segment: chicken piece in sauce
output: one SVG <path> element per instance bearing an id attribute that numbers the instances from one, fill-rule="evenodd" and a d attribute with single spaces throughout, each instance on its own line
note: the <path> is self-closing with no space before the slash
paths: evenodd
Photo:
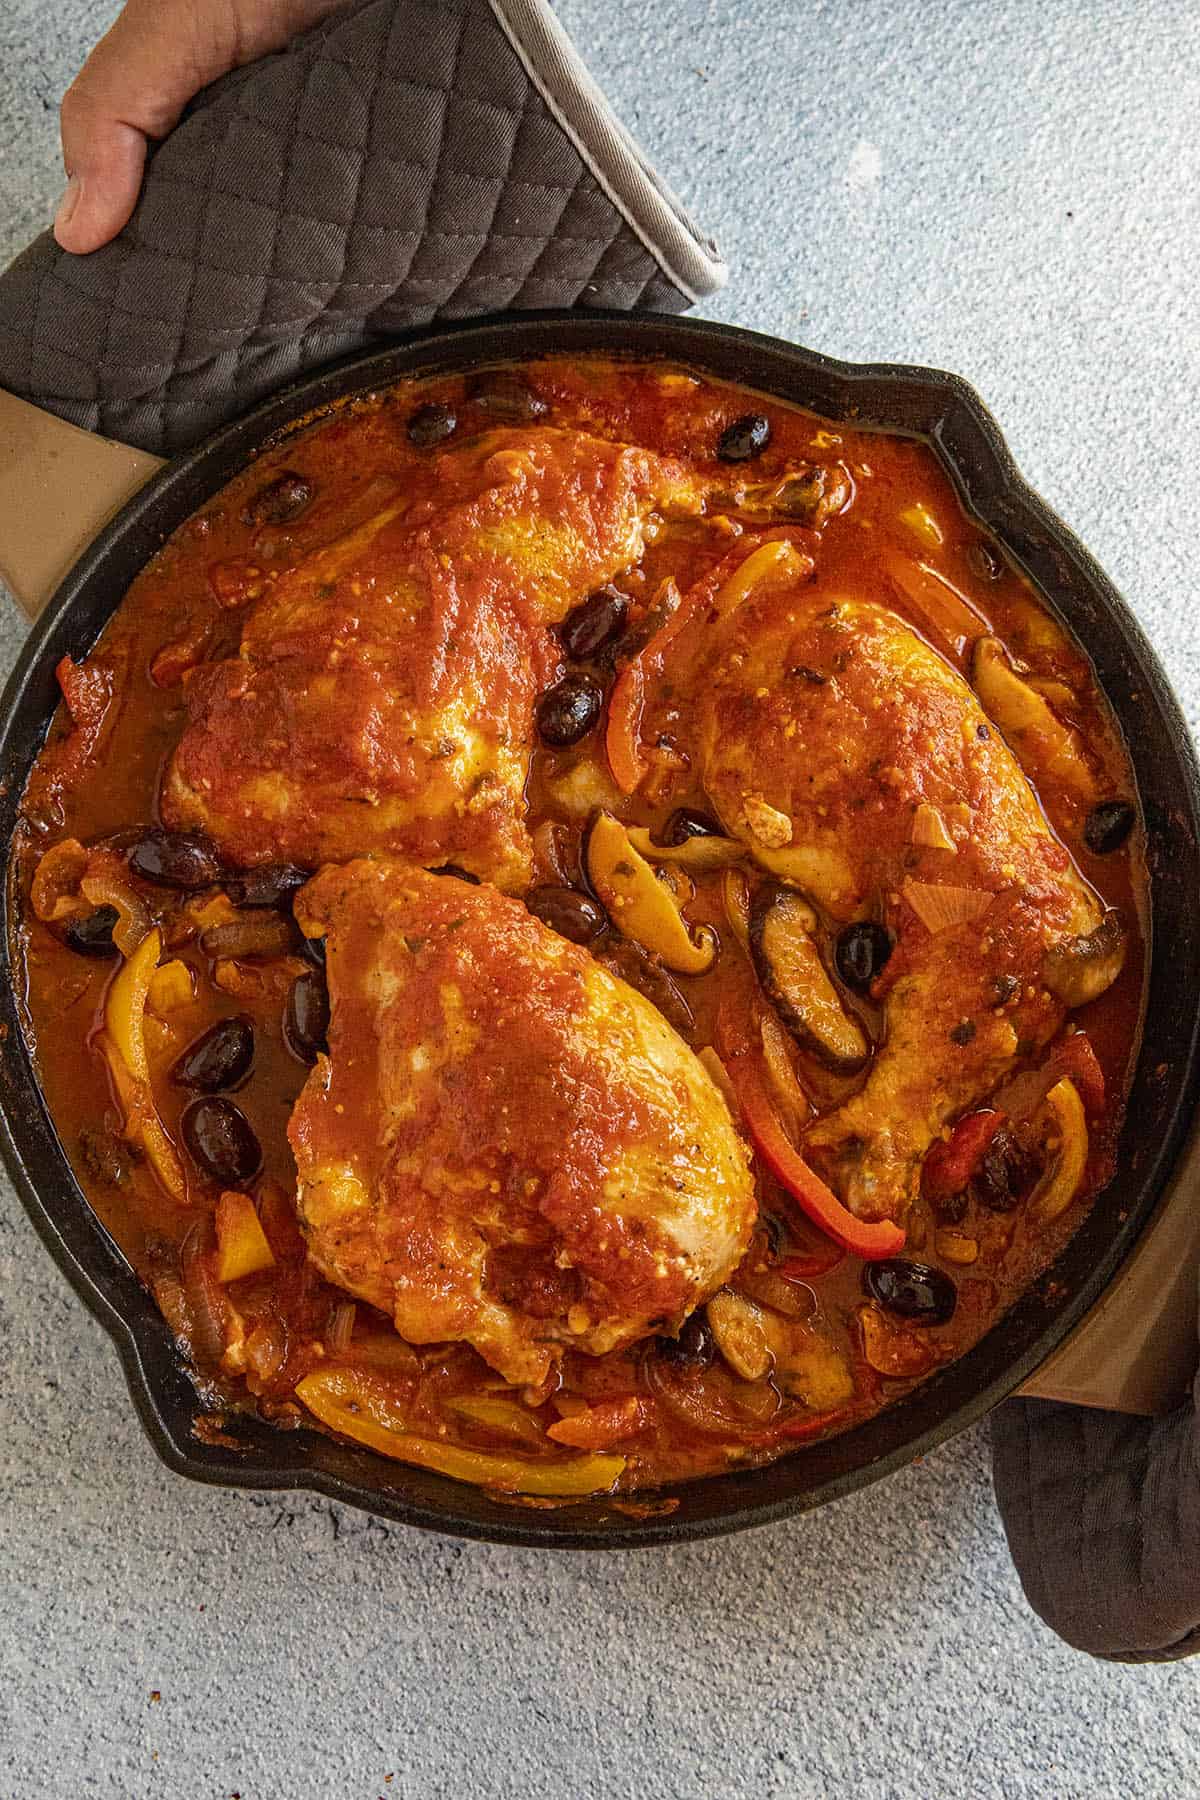
<path id="1" fill-rule="evenodd" d="M 287 861 L 307 867 L 372 851 L 398 852 L 426 865 L 452 860 L 509 890 L 528 882 L 531 853 L 522 800 L 534 740 L 534 702 L 559 668 L 560 650 L 550 631 L 582 597 L 640 559 L 653 512 L 698 512 L 701 489 L 681 465 L 647 451 L 562 430 L 497 430 L 438 454 L 370 517 L 280 575 L 247 612 L 238 656 L 194 669 L 185 681 L 189 723 L 167 769 L 161 808 L 168 825 L 206 830 L 236 864 Z"/>
<path id="2" fill-rule="evenodd" d="M 748 1155 L 734 1128 L 724 1099 L 696 1057 L 646 999 L 497 891 L 380 858 L 325 869 L 300 893 L 295 910 L 306 933 L 325 936 L 332 1013 L 329 1042 L 295 1108 L 289 1132 L 299 1171 L 298 1204 L 312 1259 L 329 1279 L 388 1313 L 410 1343 L 467 1341 L 511 1383 L 541 1383 L 568 1346 L 596 1356 L 656 1331 L 672 1332 L 736 1267 L 748 1244 L 757 1208 Z"/>
<path id="3" fill-rule="evenodd" d="M 702 782 L 726 830 L 744 841 L 761 865 L 804 891 L 837 926 L 865 917 L 885 921 L 897 942 L 875 994 L 885 1006 L 882 1038 L 863 1088 L 807 1128 L 804 1149 L 830 1176 L 848 1207 L 863 1219 L 902 1218 L 917 1189 L 922 1158 L 944 1125 L 991 1091 L 1015 1062 L 1051 1040 L 1067 1010 L 1046 981 L 1047 952 L 1066 953 L 1101 926 L 1102 909 L 1049 824 L 1023 770 L 964 679 L 893 612 L 880 603 L 778 579 L 759 584 L 741 604 L 694 640 Z"/>

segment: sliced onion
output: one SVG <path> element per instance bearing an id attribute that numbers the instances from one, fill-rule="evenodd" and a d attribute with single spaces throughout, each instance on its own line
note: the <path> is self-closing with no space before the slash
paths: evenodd
<path id="1" fill-rule="evenodd" d="M 151 928 L 151 919 L 145 904 L 124 875 L 123 865 L 113 866 L 94 857 L 81 884 L 82 893 L 94 907 L 111 905 L 119 915 L 117 924 L 113 927 L 113 941 L 124 956 L 131 956 Z"/>
<path id="2" fill-rule="evenodd" d="M 733 1279 L 736 1288 L 770 1309 L 786 1317 L 801 1320 L 808 1319 L 817 1310 L 817 1300 L 813 1289 L 804 1283 L 788 1279 L 772 1268 L 750 1270 L 744 1264 Z"/>
<path id="3" fill-rule="evenodd" d="M 211 1219 L 206 1217 L 197 1221 L 189 1230 L 180 1247 L 180 1266 L 183 1291 L 190 1323 L 189 1340 L 193 1358 L 199 1364 L 211 1367 L 219 1365 L 226 1348 L 230 1318 L 230 1308 L 212 1267 L 213 1228 Z"/>
<path id="4" fill-rule="evenodd" d="M 88 865 L 88 852 L 78 839 L 68 838 L 56 843 L 40 857 L 32 879 L 30 898 L 35 917 L 47 923 L 85 914 L 91 910 L 78 891 Z"/>
<path id="5" fill-rule="evenodd" d="M 283 917 L 255 912 L 242 915 L 229 922 L 210 926 L 201 933 L 200 946 L 205 954 L 218 959 L 269 958 L 286 955 L 295 945 L 295 932 L 291 921 Z"/>
<path id="6" fill-rule="evenodd" d="M 331 1355 L 341 1354 L 350 1346 L 356 1315 L 356 1308 L 354 1302 L 344 1302 L 335 1306 L 330 1316 L 329 1323 L 324 1334 L 325 1347 Z"/>
<path id="7" fill-rule="evenodd" d="M 703 1374 L 690 1376 L 675 1373 L 652 1349 L 643 1360 L 643 1375 L 645 1384 L 652 1397 L 677 1419 L 703 1434 L 742 1441 L 748 1436 L 746 1418 Z"/>

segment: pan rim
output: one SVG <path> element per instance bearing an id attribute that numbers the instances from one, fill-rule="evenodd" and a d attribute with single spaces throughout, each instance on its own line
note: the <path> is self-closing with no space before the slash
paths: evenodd
<path id="1" fill-rule="evenodd" d="M 462 1486 L 437 1476 L 413 1481 L 388 1466 L 385 1487 L 355 1479 L 352 1464 L 382 1462 L 365 1451 L 334 1456 L 316 1432 L 277 1433 L 245 1451 L 195 1439 L 190 1426 L 197 1405 L 158 1310 L 81 1194 L 50 1121 L 9 982 L 0 1013 L 0 1151 L 27 1213 L 74 1289 L 113 1338 L 142 1424 L 160 1456 L 175 1471 L 217 1485 L 309 1491 L 409 1524 L 464 1536 L 537 1547 L 632 1548 L 724 1535 L 812 1509 L 886 1475 L 982 1417 L 1027 1377 L 1095 1303 L 1152 1218 L 1180 1151 L 1200 1090 L 1200 1025 L 1194 1013 L 1169 1118 L 1139 1175 L 1139 1195 L 1086 1276 L 1039 1329 L 1032 1319 L 1020 1347 L 992 1377 L 942 1409 L 925 1428 L 896 1433 L 871 1428 L 909 1415 L 908 1399 L 828 1444 L 871 1443 L 862 1459 L 806 1488 L 801 1477 L 811 1449 L 756 1471 L 683 1485 L 712 1495 L 714 1505 L 635 1523 L 594 1504 L 545 1514 L 467 1503 Z M 321 407 L 388 385 L 408 374 L 589 349 L 641 358 L 679 361 L 863 426 L 902 431 L 909 427 L 855 415 L 856 401 L 878 386 L 925 412 L 922 430 L 969 510 L 1008 545 L 1018 526 L 1033 526 L 1095 600 L 1096 614 L 1114 627 L 1173 749 L 1190 845 L 1200 843 L 1200 774 L 1182 713 L 1141 626 L 1090 553 L 1021 476 L 997 423 L 972 387 L 958 375 L 911 365 L 843 362 L 762 334 L 700 319 L 578 312 L 513 315 L 414 333 L 343 361 L 294 383 L 166 467 L 104 529 L 62 583 L 19 653 L 0 711 L 0 766 L 5 778 L 2 806 L 11 833 L 26 769 L 41 742 L 13 744 L 14 721 L 44 711 L 45 656 L 121 548 L 165 515 L 171 530 L 269 442 Z M 764 369 L 843 397 L 838 414 L 753 375 Z M 963 1369 L 1022 1305 L 1021 1301 L 944 1374 Z M 7 943 L 14 922 L 14 896 L 6 880 L 3 907 Z M 919 1397 L 955 1387 L 938 1375 L 914 1391 Z M 762 1479 L 780 1469 L 797 1471 L 792 1481 Z M 47 1157 L 54 1180 L 29 1165 Z M 131 1314 L 130 1281 L 142 1302 Z M 103 615 L 115 611 L 127 579 Z"/>

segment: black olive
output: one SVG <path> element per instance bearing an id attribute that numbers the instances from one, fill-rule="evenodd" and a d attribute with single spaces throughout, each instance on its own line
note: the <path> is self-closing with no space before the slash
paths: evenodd
<path id="1" fill-rule="evenodd" d="M 289 1047 L 299 1059 L 309 1064 L 314 1064 L 320 1051 L 326 1050 L 330 1013 L 328 994 L 323 977 L 315 969 L 305 971 L 296 978 L 289 993 L 284 1020 L 285 1037 Z"/>
<path id="2" fill-rule="evenodd" d="M 457 417 L 452 408 L 445 404 L 433 402 L 421 406 L 410 415 L 406 428 L 409 442 L 418 448 L 432 448 L 442 443 L 452 436 L 457 426 Z"/>
<path id="3" fill-rule="evenodd" d="M 171 1068 L 170 1080 L 177 1085 L 205 1093 L 212 1093 L 237 1086 L 249 1072 L 254 1058 L 254 1033 L 250 1018 L 239 1015 L 219 1021 L 194 1040 L 182 1053 Z"/>
<path id="4" fill-rule="evenodd" d="M 515 423 L 531 423 L 545 416 L 549 409 L 548 402 L 536 393 L 526 378 L 513 369 L 483 370 L 467 383 L 467 397 L 485 411 L 499 418 Z"/>
<path id="5" fill-rule="evenodd" d="M 120 954 L 113 940 L 113 930 L 119 919 L 117 909 L 110 905 L 104 905 L 85 915 L 71 918 L 65 927 L 64 936 L 67 945 L 78 954 L 96 958 L 110 958 Z"/>
<path id="6" fill-rule="evenodd" d="M 573 943 L 584 945 L 593 941 L 604 932 L 608 924 L 607 916 L 599 903 L 586 894 L 565 886 L 543 885 L 532 890 L 525 898 L 525 904 L 532 914 L 557 933 Z"/>
<path id="7" fill-rule="evenodd" d="M 1108 855 L 1119 849 L 1128 839 L 1136 819 L 1135 809 L 1130 803 L 1123 801 L 1107 801 L 1099 804 L 1089 814 L 1084 827 L 1084 840 L 1088 849 L 1095 855 Z"/>
<path id="8" fill-rule="evenodd" d="M 836 945 L 835 958 L 838 974 L 846 985 L 857 992 L 867 992 L 889 959 L 893 948 L 892 938 L 886 928 L 874 921 L 864 920 L 852 923 L 839 934 Z"/>
<path id="9" fill-rule="evenodd" d="M 967 561 L 974 572 L 989 581 L 998 581 L 1005 572 L 1005 564 L 999 553 L 986 541 L 978 540 L 967 549 Z"/>
<path id="10" fill-rule="evenodd" d="M 429 871 L 436 875 L 454 878 L 471 885 L 481 885 L 481 878 L 455 863 L 448 863 Z"/>
<path id="11" fill-rule="evenodd" d="M 310 872 L 292 864 L 267 864 L 242 873 L 227 882 L 227 892 L 236 906 L 247 909 L 268 908 L 282 910 L 290 907 L 295 892 L 310 879 Z"/>
<path id="12" fill-rule="evenodd" d="M 1012 1211 L 1036 1178 L 1036 1163 L 1021 1147 L 1010 1132 L 1003 1130 L 997 1132 L 975 1170 L 971 1187 L 980 1203 L 993 1212 L 1004 1213 Z"/>
<path id="13" fill-rule="evenodd" d="M 247 504 L 242 513 L 242 521 L 248 525 L 278 525 L 287 523 L 297 517 L 310 503 L 313 493 L 312 484 L 303 476 L 294 471 L 285 470 L 274 480 L 262 488 Z"/>
<path id="14" fill-rule="evenodd" d="M 725 462 L 743 462 L 756 456 L 766 449 L 771 437 L 771 423 L 765 415 L 751 413 L 738 418 L 725 428 L 718 441 L 717 452 L 718 458 Z"/>
<path id="15" fill-rule="evenodd" d="M 302 956 L 316 969 L 323 971 L 326 965 L 326 939 L 322 936 L 316 937 L 303 937 L 300 947 Z"/>
<path id="16" fill-rule="evenodd" d="M 715 1357 L 715 1344 L 711 1330 L 702 1311 L 692 1312 L 676 1337 L 660 1336 L 655 1339 L 655 1351 L 662 1360 L 680 1368 L 700 1370 L 710 1365 Z"/>
<path id="17" fill-rule="evenodd" d="M 581 662 L 590 660 L 619 637 L 624 630 L 629 604 L 626 595 L 612 585 L 606 585 L 592 594 L 571 612 L 561 626 L 559 635 L 566 655 L 573 661 Z"/>
<path id="18" fill-rule="evenodd" d="M 242 1110 L 228 1098 L 207 1096 L 191 1101 L 182 1114 L 181 1133 L 188 1152 L 200 1168 L 222 1187 L 243 1189 L 249 1186 L 262 1166 L 262 1152 L 257 1136 Z"/>
<path id="19" fill-rule="evenodd" d="M 216 847 L 201 833 L 173 832 L 151 827 L 141 835 L 130 851 L 129 864 L 135 875 L 152 884 L 186 890 L 197 889 L 212 885 L 221 877 L 221 867 Z"/>
<path id="20" fill-rule="evenodd" d="M 958 1299 L 953 1281 L 944 1273 L 928 1265 L 897 1258 L 870 1262 L 864 1265 L 862 1280 L 865 1291 L 890 1311 L 919 1324 L 945 1324 L 953 1315 Z"/>
<path id="21" fill-rule="evenodd" d="M 711 813 L 702 812 L 696 806 L 677 806 L 664 826 L 660 842 L 665 849 L 677 849 L 680 844 L 686 844 L 689 838 L 708 837 L 724 837 L 725 834 Z"/>
<path id="22" fill-rule="evenodd" d="M 591 731 L 599 720 L 603 706 L 603 690 L 597 682 L 585 675 L 568 675 L 542 694 L 536 707 L 536 721 L 539 734 L 544 742 L 555 747 L 565 747 L 576 744 Z"/>

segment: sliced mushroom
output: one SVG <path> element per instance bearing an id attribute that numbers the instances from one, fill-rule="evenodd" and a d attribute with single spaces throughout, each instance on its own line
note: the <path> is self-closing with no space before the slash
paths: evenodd
<path id="1" fill-rule="evenodd" d="M 678 864 L 696 875 L 724 869 L 745 858 L 746 847 L 738 840 L 716 835 L 693 836 L 679 844 L 663 846 L 654 842 L 649 831 L 643 827 L 628 827 L 628 836 L 635 849 L 653 863 Z"/>
<path id="2" fill-rule="evenodd" d="M 813 939 L 817 921 L 811 908 L 799 893 L 780 884 L 767 883 L 756 896 L 750 919 L 750 942 L 755 966 L 764 989 L 783 1022 L 799 1044 L 830 1069 L 850 1074 L 863 1066 L 869 1055 L 869 1046 L 857 1022 L 846 1014 Z"/>
<path id="3" fill-rule="evenodd" d="M 1045 953 L 1042 972 L 1045 986 L 1070 1008 L 1082 1006 L 1095 999 L 1112 985 L 1122 969 L 1127 949 L 1127 934 L 1119 911 L 1114 909 L 1107 912 L 1100 924 L 1092 932 L 1062 940 Z"/>
<path id="4" fill-rule="evenodd" d="M 786 1318 L 771 1312 L 763 1312 L 760 1317 L 775 1358 L 774 1379 L 786 1394 L 816 1412 L 831 1411 L 846 1405 L 853 1399 L 855 1388 L 854 1378 L 846 1358 L 812 1318 Z"/>
<path id="5" fill-rule="evenodd" d="M 588 833 L 585 856 L 590 883 L 607 910 L 610 920 L 622 933 L 659 957 L 667 968 L 683 974 L 702 974 L 712 966 L 717 950 L 716 933 L 709 927 L 700 927 L 693 937 L 670 886 L 658 878 L 651 864 L 633 847 L 626 827 L 610 813 L 601 811 L 594 819 Z"/>
<path id="6" fill-rule="evenodd" d="M 735 1374 L 748 1381 L 758 1381 L 768 1373 L 774 1359 L 758 1307 L 751 1300 L 724 1288 L 709 1300 L 706 1310 L 708 1322 L 721 1355 Z"/>
<path id="7" fill-rule="evenodd" d="M 759 1022 L 764 1064 L 775 1101 L 790 1135 L 794 1138 L 800 1127 L 812 1114 L 812 1104 L 798 1081 L 793 1064 L 794 1048 L 790 1037 L 773 1010 L 764 1011 Z"/>
<path id="8" fill-rule="evenodd" d="M 789 521 L 818 531 L 831 518 L 846 510 L 854 498 L 854 484 L 849 472 L 840 462 L 826 465 L 800 465 L 769 482 L 749 484 L 729 497 L 740 514 Z"/>
<path id="9" fill-rule="evenodd" d="M 986 635 L 975 644 L 972 662 L 972 676 L 978 698 L 991 719 L 997 725 L 1028 771 L 1051 776 L 1090 806 L 1095 798 L 1095 781 L 1076 733 L 1056 716 L 1045 697 L 1015 672 L 999 639 Z"/>

